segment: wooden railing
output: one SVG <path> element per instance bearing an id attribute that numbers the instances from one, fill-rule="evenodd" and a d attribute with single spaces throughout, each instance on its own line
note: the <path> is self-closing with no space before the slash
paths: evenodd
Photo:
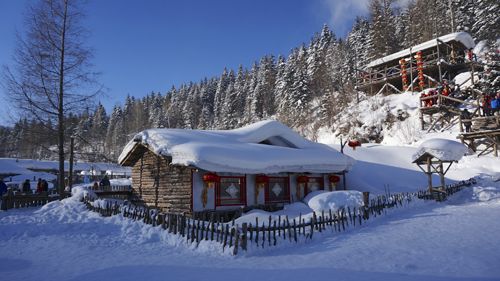
<path id="1" fill-rule="evenodd" d="M 6 210 L 16 208 L 20 208 L 40 206 L 47 204 L 49 202 L 59 199 L 59 194 L 51 194 L 44 192 L 37 194 L 27 194 L 13 191 L 10 187 L 7 191 L 7 193 L 2 196 L 0 210 Z"/>
<path id="2" fill-rule="evenodd" d="M 52 201 L 59 200 L 60 198 L 60 194 L 45 192 L 33 194 L 32 193 L 28 194 L 9 188 L 6 194 L 2 195 L 0 209 L 5 210 L 16 208 L 35 207 L 44 205 Z M 112 185 L 101 187 L 94 191 L 99 198 L 106 198 L 128 200 L 132 192 L 132 189 L 130 185 Z M 72 196 L 69 192 L 64 194 L 64 197 Z"/>

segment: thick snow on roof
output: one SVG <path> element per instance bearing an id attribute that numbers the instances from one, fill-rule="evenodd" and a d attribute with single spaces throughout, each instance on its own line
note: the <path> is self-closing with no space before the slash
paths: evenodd
<path id="1" fill-rule="evenodd" d="M 410 53 L 410 48 L 403 50 L 381 58 L 374 60 L 364 67 L 369 68 L 397 59 L 408 56 L 417 52 L 418 51 L 424 50 L 437 45 L 437 40 L 435 39 L 430 40 L 412 47 Z M 461 42 L 467 49 L 474 48 L 475 44 L 473 38 L 468 33 L 464 32 L 457 32 L 442 36 L 437 39 L 444 42 L 457 41 Z"/>
<path id="2" fill-rule="evenodd" d="M 414 161 L 426 153 L 430 154 L 440 160 L 447 161 L 458 161 L 465 155 L 469 153 L 469 149 L 464 145 L 458 142 L 450 140 L 444 139 L 430 139 L 425 141 L 417 148 L 417 152 L 412 156 L 412 161 Z"/>
<path id="3" fill-rule="evenodd" d="M 119 158 L 121 164 L 133 149 L 136 143 L 141 143 L 157 154 L 172 157 L 173 164 L 194 166 L 205 170 L 217 172 L 252 173 L 306 172 L 317 173 L 337 172 L 350 169 L 353 164 L 354 160 L 325 145 L 309 141 L 305 139 L 289 128 L 276 121 L 269 120 L 258 122 L 235 130 L 212 130 L 156 129 L 145 130 L 136 135 L 132 141 L 127 144 Z M 267 141 L 278 145 L 263 144 L 259 142 Z"/>

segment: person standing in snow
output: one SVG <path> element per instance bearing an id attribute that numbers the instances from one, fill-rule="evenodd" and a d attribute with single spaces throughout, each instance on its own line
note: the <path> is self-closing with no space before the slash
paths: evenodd
<path id="1" fill-rule="evenodd" d="M 44 178 L 42 181 L 42 192 L 48 192 L 48 183 Z"/>
<path id="2" fill-rule="evenodd" d="M 461 119 L 463 120 L 463 124 L 466 132 L 471 132 L 471 124 L 472 126 L 471 116 L 470 112 L 466 109 L 465 108 L 461 114 Z"/>
<path id="3" fill-rule="evenodd" d="M 23 193 L 28 194 L 32 193 L 31 188 L 30 180 L 28 179 L 26 179 L 23 183 L 22 187 L 22 191 Z"/>
<path id="4" fill-rule="evenodd" d="M 481 98 L 480 103 L 482 108 L 483 114 L 483 116 L 490 116 L 491 103 L 491 99 L 489 95 L 488 94 L 484 94 Z"/>
<path id="5" fill-rule="evenodd" d="M 100 182 L 100 186 L 102 187 L 106 187 L 110 186 L 110 182 L 106 174 Z"/>
<path id="6" fill-rule="evenodd" d="M 3 180 L 4 179 L 0 179 L 0 201 L 1 199 L 1 198 L 3 195 L 4 194 L 7 192 L 7 186 Z"/>
<path id="7" fill-rule="evenodd" d="M 42 182 L 41 178 L 39 178 L 37 183 L 37 187 L 36 192 L 37 193 L 39 194 L 43 192 Z"/>
<path id="8" fill-rule="evenodd" d="M 490 103 L 491 107 L 491 113 L 490 111 L 491 116 L 498 114 L 499 113 L 496 113 L 500 111 L 500 93 L 497 93 L 496 97 L 494 97 L 492 98 Z"/>

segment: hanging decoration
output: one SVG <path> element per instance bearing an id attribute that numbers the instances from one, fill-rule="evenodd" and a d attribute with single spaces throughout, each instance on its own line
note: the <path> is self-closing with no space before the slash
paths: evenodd
<path id="1" fill-rule="evenodd" d="M 332 183 L 336 183 L 340 182 L 340 177 L 337 175 L 332 175 L 329 177 L 329 181 Z"/>
<path id="2" fill-rule="evenodd" d="M 206 205 L 208 201 L 208 188 L 214 188 L 216 183 L 220 180 L 219 176 L 214 173 L 205 173 L 202 178 L 205 184 L 203 188 L 201 196 L 203 207 L 205 208 Z"/>
<path id="3" fill-rule="evenodd" d="M 330 191 L 336 190 L 335 189 L 337 185 L 340 181 L 340 177 L 337 175 L 330 175 L 329 177 L 330 187 Z"/>
<path id="4" fill-rule="evenodd" d="M 423 61 L 422 52 L 420 51 L 418 51 L 415 56 L 416 60 L 417 67 L 417 71 L 420 89 L 423 90 L 425 85 L 424 79 L 423 68 Z"/>
<path id="5" fill-rule="evenodd" d="M 296 187 L 296 192 L 297 200 L 300 200 L 301 198 L 301 189 L 303 189 L 304 190 L 304 194 L 305 196 L 305 188 L 306 184 L 309 180 L 308 176 L 307 176 L 301 175 L 303 176 L 298 176 L 296 180 L 298 184 L 297 189 Z"/>
<path id="6" fill-rule="evenodd" d="M 298 176 L 297 178 L 297 182 L 300 183 L 307 183 L 308 181 L 308 177 L 306 176 Z"/>
<path id="7" fill-rule="evenodd" d="M 350 147 L 354 150 L 357 148 L 355 147 L 359 147 L 361 146 L 361 142 L 357 140 L 351 140 L 348 142 L 348 146 Z"/>
<path id="8" fill-rule="evenodd" d="M 258 202 L 258 198 L 260 191 L 260 189 L 265 188 L 266 184 L 268 184 L 269 180 L 269 177 L 265 175 L 261 174 L 256 176 L 256 182 L 255 195 L 254 193 L 255 199 L 255 204 L 259 203 Z"/>
<path id="9" fill-rule="evenodd" d="M 408 88 L 408 79 L 406 67 L 406 61 L 404 58 L 399 61 L 400 65 L 400 73 L 402 80 L 402 87 L 403 91 L 406 91 Z"/>
<path id="10" fill-rule="evenodd" d="M 203 181 L 210 187 L 208 188 L 213 188 L 215 184 L 215 183 L 219 181 L 219 176 L 214 173 L 207 173 L 203 175 Z"/>

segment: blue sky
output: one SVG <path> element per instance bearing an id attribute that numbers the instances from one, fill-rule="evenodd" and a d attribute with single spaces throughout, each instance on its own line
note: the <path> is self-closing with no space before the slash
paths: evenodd
<path id="1" fill-rule="evenodd" d="M 95 70 L 101 72 L 100 82 L 108 88 L 107 95 L 100 99 L 109 111 L 116 104 L 122 104 L 127 93 L 140 98 L 152 91 L 164 93 L 174 85 L 219 75 L 225 67 L 236 69 L 240 65 L 250 68 L 253 62 L 268 54 L 279 55 L 287 55 L 291 49 L 309 40 L 314 33 L 320 31 L 323 24 L 328 24 L 338 36 L 344 36 L 351 26 L 356 15 L 366 15 L 366 0 L 185 0 L 181 1 L 153 0 L 144 1 L 134 0 L 88 0 L 86 7 L 87 18 L 83 24 L 92 32 L 88 43 L 93 49 Z M 0 0 L 0 65 L 12 65 L 11 58 L 15 48 L 15 31 L 23 32 L 23 15 L 26 5 L 36 0 Z M 0 115 L 0 124 L 11 124 L 9 116 L 14 114 L 3 111 Z M 5 100 L 5 90 L 0 88 L 0 96 Z"/>

